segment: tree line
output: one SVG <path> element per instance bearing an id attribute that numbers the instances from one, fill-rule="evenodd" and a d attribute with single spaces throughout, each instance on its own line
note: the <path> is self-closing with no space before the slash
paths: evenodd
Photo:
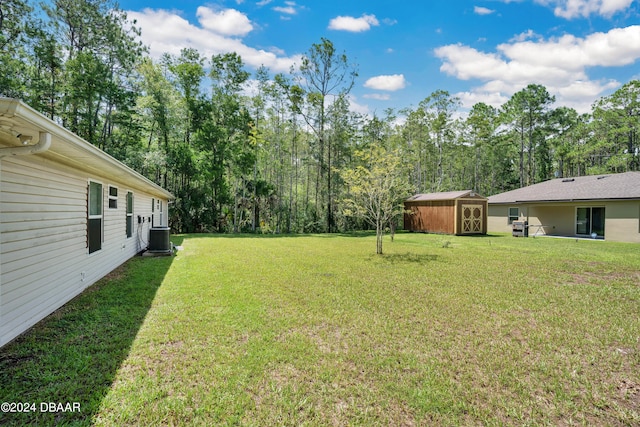
<path id="1" fill-rule="evenodd" d="M 252 74 L 245 68 L 242 58 L 234 53 L 205 57 L 195 49 L 184 48 L 179 55 L 166 54 L 156 61 L 139 40 L 140 31 L 111 0 L 57 0 L 42 4 L 38 15 L 27 0 L 4 0 L 0 5 L 0 95 L 20 98 L 31 106 L 172 192 L 176 198 L 170 211 L 170 224 L 175 232 L 332 232 L 368 227 L 362 218 L 350 215 L 349 202 L 353 200 L 349 177 L 372 161 L 371 156 L 392 153 L 400 164 L 407 194 L 470 189 L 486 196 L 558 177 L 640 170 L 640 81 L 633 80 L 593 104 L 590 114 L 579 114 L 572 108 L 555 106 L 555 99 L 543 85 L 531 84 L 519 91 L 498 109 L 481 102 L 462 115 L 460 99 L 441 89 L 427 95 L 418 105 L 371 116 L 351 112 L 348 94 L 357 80 L 357 67 L 326 38 L 312 45 L 292 72 L 273 75 L 263 66 Z"/>

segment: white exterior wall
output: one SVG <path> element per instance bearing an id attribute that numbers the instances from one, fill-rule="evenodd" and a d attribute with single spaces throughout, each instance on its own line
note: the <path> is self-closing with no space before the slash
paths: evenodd
<path id="1" fill-rule="evenodd" d="M 0 348 L 14 338 L 57 309 L 125 261 L 146 247 L 149 235 L 152 199 L 159 199 L 157 195 L 148 194 L 112 177 L 94 175 L 61 165 L 37 155 L 0 158 Z M 87 241 L 87 187 L 90 180 L 103 184 L 103 240 L 101 249 L 89 255 Z M 132 238 L 126 237 L 126 198 L 128 190 L 134 193 Z M 117 209 L 109 209 L 108 190 L 110 185 L 118 188 Z M 162 199 L 164 213 L 167 208 L 167 199 Z M 138 216 L 142 217 L 144 222 L 138 224 Z M 163 222 L 166 227 L 166 213 Z"/>

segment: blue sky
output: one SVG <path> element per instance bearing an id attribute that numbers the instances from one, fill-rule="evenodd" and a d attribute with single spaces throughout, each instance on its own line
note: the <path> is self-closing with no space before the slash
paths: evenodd
<path id="1" fill-rule="evenodd" d="M 435 90 L 445 90 L 461 99 L 463 111 L 479 101 L 499 107 L 514 93 L 531 83 L 542 84 L 557 98 L 557 105 L 571 106 L 581 112 L 588 112 L 593 101 L 614 91 L 629 80 L 640 78 L 640 6 L 637 0 L 494 0 L 352 1 L 218 0 L 210 1 L 120 0 L 119 5 L 142 30 L 142 39 L 156 58 L 166 52 L 177 55 L 182 47 L 194 47 L 206 56 L 234 51 L 241 54 L 249 72 L 264 64 L 272 73 L 288 71 L 291 65 L 300 64 L 300 56 L 323 37 L 327 38 L 357 66 L 359 76 L 351 93 L 352 109 L 363 113 L 383 115 L 385 108 L 414 107 Z"/>

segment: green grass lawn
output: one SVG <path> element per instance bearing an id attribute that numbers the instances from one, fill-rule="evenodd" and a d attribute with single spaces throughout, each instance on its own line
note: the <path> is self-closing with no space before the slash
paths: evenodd
<path id="1" fill-rule="evenodd" d="M 392 243 L 385 237 L 385 255 L 375 256 L 375 235 L 282 237 L 189 235 L 176 238 L 183 248 L 175 258 L 136 258 L 8 346 L 0 350 L 1 401 L 80 402 L 80 413 L 0 414 L 0 424 L 157 425 L 313 425 L 640 425 L 640 246 L 587 240 L 540 238 L 520 239 L 505 235 L 478 237 L 399 234 Z"/>

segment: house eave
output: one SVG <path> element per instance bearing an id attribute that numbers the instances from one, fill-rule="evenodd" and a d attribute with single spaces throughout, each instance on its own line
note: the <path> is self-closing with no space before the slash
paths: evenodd
<path id="1" fill-rule="evenodd" d="M 489 205 L 498 205 L 521 204 L 534 204 L 561 203 L 574 203 L 597 202 L 620 201 L 627 201 L 640 200 L 640 197 L 629 197 L 625 198 L 598 198 L 576 199 L 564 199 L 542 200 L 517 200 L 509 201 L 493 202 L 489 200 Z"/>
<path id="2" fill-rule="evenodd" d="M 124 180 L 133 186 L 157 196 L 173 200 L 173 195 L 169 192 L 134 170 L 120 162 L 111 156 L 35 110 L 19 100 L 10 98 L 0 98 L 0 129 L 6 133 L 34 136 L 42 131 L 50 133 L 52 137 L 51 147 L 47 153 L 41 155 L 59 162 L 66 163 L 80 170 L 94 174 L 103 175 L 107 172 L 116 177 L 125 176 Z"/>

